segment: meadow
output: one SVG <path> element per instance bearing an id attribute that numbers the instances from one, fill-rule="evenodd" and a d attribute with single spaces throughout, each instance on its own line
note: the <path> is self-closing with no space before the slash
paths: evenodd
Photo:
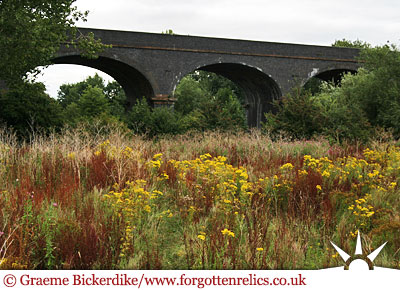
<path id="1" fill-rule="evenodd" d="M 0 269 L 316 269 L 344 265 L 342 260 L 330 243 L 332 241 L 350 254 L 354 253 L 357 231 L 361 231 L 364 251 L 368 254 L 387 240 L 387 244 L 375 261 L 376 265 L 400 269 L 400 193 L 399 188 L 400 166 L 400 147 L 390 142 L 372 142 L 368 145 L 332 145 L 325 140 L 288 142 L 284 140 L 274 141 L 257 131 L 233 134 L 212 132 L 188 134 L 151 140 L 129 135 L 117 130 L 95 134 L 78 129 L 44 137 L 39 135 L 33 136 L 31 142 L 21 144 L 4 128 L 0 132 Z"/>

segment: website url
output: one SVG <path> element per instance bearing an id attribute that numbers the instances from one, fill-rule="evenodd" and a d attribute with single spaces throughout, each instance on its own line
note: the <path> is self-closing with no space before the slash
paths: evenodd
<path id="1" fill-rule="evenodd" d="M 200 289 L 210 286 L 303 286 L 307 285 L 306 278 L 301 274 L 291 277 L 262 277 L 252 273 L 242 277 L 225 277 L 218 275 L 213 275 L 209 277 L 196 277 L 185 274 L 182 274 L 178 277 L 148 277 L 144 274 L 138 277 L 133 277 L 127 274 L 118 274 L 109 277 L 105 277 L 101 275 L 91 274 L 75 274 L 69 277 L 35 277 L 28 274 L 24 274 L 19 277 L 19 283 L 13 283 L 23 286 L 136 286 L 139 290 L 141 287 L 152 286 L 194 286 Z"/>

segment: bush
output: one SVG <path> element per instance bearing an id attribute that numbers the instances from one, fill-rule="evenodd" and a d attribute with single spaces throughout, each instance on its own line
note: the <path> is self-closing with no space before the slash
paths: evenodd
<path id="1" fill-rule="evenodd" d="M 282 100 L 275 102 L 276 113 L 266 113 L 266 121 L 263 126 L 266 131 L 272 133 L 272 136 L 285 135 L 293 139 L 309 139 L 319 135 L 327 136 L 331 141 L 340 143 L 344 141 L 356 141 L 367 142 L 372 135 L 372 128 L 365 113 L 357 102 L 354 102 L 350 96 L 346 94 L 342 87 L 337 87 L 327 84 L 321 86 L 321 92 L 313 96 L 310 91 L 304 91 L 297 89 L 287 96 L 282 98 Z M 346 78 L 353 78 L 349 74 Z"/>
<path id="2" fill-rule="evenodd" d="M 13 128 L 19 137 L 27 137 L 34 131 L 40 130 L 48 131 L 54 128 L 61 128 L 63 121 L 63 116 L 61 107 L 57 102 L 46 94 L 44 85 L 40 83 L 22 83 L 19 87 L 11 89 L 11 90 L 0 95 L 0 123 L 4 123 Z"/>
<path id="3" fill-rule="evenodd" d="M 276 113 L 271 112 L 266 114 L 266 120 L 263 125 L 263 129 L 269 132 L 274 136 L 282 134 L 288 135 L 295 139 L 309 139 L 323 132 L 327 119 L 324 108 L 320 102 L 316 101 L 315 97 L 308 91 L 303 92 L 298 88 L 292 91 L 292 93 L 285 96 L 280 100 L 276 100 L 273 105 Z"/>
<path id="4" fill-rule="evenodd" d="M 322 108 L 326 117 L 322 132 L 323 135 L 338 143 L 344 141 L 357 142 L 355 141 L 367 142 L 372 136 L 373 130 L 365 113 L 358 102 L 354 102 L 350 95 L 343 90 L 343 87 L 336 87 L 332 85 L 326 85 L 321 87 L 321 92 L 316 95 L 316 100 Z M 345 83 L 347 79 L 353 78 L 353 75 L 349 74 L 344 77 L 343 83 Z"/>
<path id="5" fill-rule="evenodd" d="M 182 125 L 180 121 L 180 114 L 174 112 L 173 108 L 165 107 L 159 107 L 152 110 L 152 109 L 145 98 L 140 99 L 142 100 L 137 100 L 136 105 L 133 106 L 127 117 L 128 121 L 128 127 L 138 134 L 145 134 L 149 136 L 154 136 L 160 134 L 177 134 L 182 132 L 184 127 Z"/>

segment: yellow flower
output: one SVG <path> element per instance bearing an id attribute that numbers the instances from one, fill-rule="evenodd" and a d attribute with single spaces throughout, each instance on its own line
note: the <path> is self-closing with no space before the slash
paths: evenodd
<path id="1" fill-rule="evenodd" d="M 201 234 L 200 233 L 197 237 L 202 240 L 204 241 L 206 237 L 204 236 L 206 235 Z"/>
<path id="2" fill-rule="evenodd" d="M 70 159 L 73 159 L 71 160 L 75 159 L 75 155 L 76 156 L 74 152 L 70 153 L 69 153 L 67 157 Z"/>
<path id="3" fill-rule="evenodd" d="M 298 170 L 298 174 L 301 176 L 306 175 L 308 175 L 308 172 L 305 170 Z"/>
<path id="4" fill-rule="evenodd" d="M 257 248 L 256 250 L 260 252 L 264 250 L 262 247 Z"/>
<path id="5" fill-rule="evenodd" d="M 294 168 L 294 167 L 291 163 L 287 163 L 283 165 L 280 167 L 280 170 L 290 170 Z"/>
<path id="6" fill-rule="evenodd" d="M 223 235 L 227 235 L 230 236 L 235 237 L 235 234 L 231 231 L 225 228 L 224 230 L 221 230 L 221 232 Z"/>
<path id="7" fill-rule="evenodd" d="M 320 185 L 316 185 L 316 189 L 318 190 L 322 190 L 322 187 Z"/>
<path id="8" fill-rule="evenodd" d="M 161 153 L 157 153 L 159 154 L 155 154 L 153 157 L 153 159 L 157 160 L 158 159 L 164 154 Z"/>
<path id="9" fill-rule="evenodd" d="M 324 170 L 322 174 L 322 177 L 330 177 L 330 173 L 328 171 Z"/>

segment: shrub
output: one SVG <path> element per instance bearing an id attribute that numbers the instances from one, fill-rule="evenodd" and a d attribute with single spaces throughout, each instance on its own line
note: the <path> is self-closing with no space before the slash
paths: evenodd
<path id="1" fill-rule="evenodd" d="M 271 112 L 266 114 L 266 121 L 262 127 L 274 136 L 284 133 L 295 139 L 309 139 L 317 134 L 321 134 L 327 121 L 327 117 L 324 113 L 324 108 L 320 102 L 316 101 L 315 97 L 308 91 L 302 92 L 299 88 L 294 90 L 289 94 L 281 99 L 274 102 L 276 113 Z"/>

